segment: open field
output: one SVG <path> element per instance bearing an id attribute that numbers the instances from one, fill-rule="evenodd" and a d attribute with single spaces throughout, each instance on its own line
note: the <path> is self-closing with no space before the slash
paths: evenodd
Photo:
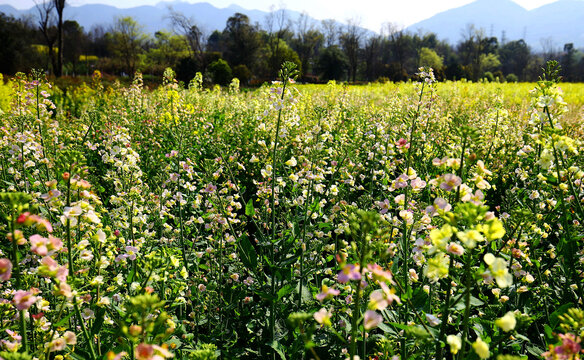
<path id="1" fill-rule="evenodd" d="M 179 87 L 168 70 L 163 84 L 154 90 L 144 89 L 139 75 L 132 86 L 103 87 L 98 72 L 90 83 L 64 91 L 50 86 L 38 75 L 18 77 L 0 87 L 0 221 L 1 359 L 349 359 L 433 359 L 579 359 L 584 328 L 583 298 L 584 238 L 584 84 L 557 84 L 551 68 L 542 83 L 506 83 L 434 82 L 432 73 L 422 72 L 419 82 L 348 86 L 341 84 L 299 85 L 286 81 L 293 70 L 284 67 L 282 81 L 251 91 L 240 90 L 237 81 L 223 89 L 204 90 L 196 79 L 186 89 Z"/>

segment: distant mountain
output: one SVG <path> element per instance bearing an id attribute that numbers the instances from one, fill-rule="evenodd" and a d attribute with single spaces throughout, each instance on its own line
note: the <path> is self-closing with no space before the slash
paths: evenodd
<path id="1" fill-rule="evenodd" d="M 172 2 L 161 2 L 153 6 L 142 6 L 122 9 L 107 5 L 93 4 L 78 6 L 66 6 L 64 13 L 65 19 L 76 20 L 87 32 L 94 26 L 101 25 L 107 28 L 112 25 L 116 17 L 131 16 L 142 25 L 145 32 L 152 34 L 160 30 L 171 30 L 171 25 L 168 19 L 169 7 L 193 19 L 200 28 L 209 36 L 214 30 L 224 30 L 227 19 L 237 12 L 244 13 L 249 17 L 252 24 L 258 23 L 262 26 L 268 13 L 260 10 L 248 10 L 236 5 L 231 5 L 226 8 L 218 8 L 206 2 L 190 3 L 179 1 Z M 38 17 L 38 10 L 34 7 L 27 10 L 18 10 L 9 5 L 0 5 L 0 12 L 16 17 L 27 16 Z M 288 16 L 293 23 L 302 13 L 296 11 L 286 10 Z M 309 18 L 316 23 L 320 23 L 317 19 Z"/>
<path id="2" fill-rule="evenodd" d="M 465 30 L 469 24 L 474 24 L 476 28 L 483 28 L 486 36 L 496 36 L 500 42 L 504 35 L 506 41 L 523 39 L 534 49 L 539 50 L 543 39 L 551 39 L 556 48 L 562 48 L 565 43 L 571 42 L 577 47 L 584 47 L 584 0 L 560 0 L 529 11 L 510 0 L 477 0 L 469 4 L 439 13 L 430 18 L 409 26 L 407 30 L 415 32 L 420 31 L 427 31 L 436 33 L 440 39 L 444 39 L 453 44 L 457 43 L 464 35 Z"/>

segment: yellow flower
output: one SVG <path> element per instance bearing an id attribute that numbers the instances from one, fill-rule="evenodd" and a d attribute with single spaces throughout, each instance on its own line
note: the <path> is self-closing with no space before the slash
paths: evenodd
<path id="1" fill-rule="evenodd" d="M 461 231 L 457 232 L 457 236 L 464 244 L 467 248 L 472 249 L 475 247 L 477 242 L 481 242 L 484 241 L 484 237 L 481 235 L 479 231 L 473 229 L 473 230 L 464 231 L 464 232 Z"/>
<path id="2" fill-rule="evenodd" d="M 452 354 L 457 354 L 459 350 L 460 350 L 462 345 L 462 341 L 460 337 L 455 335 L 448 335 L 446 340 L 447 342 L 450 346 L 450 350 Z"/>
<path id="3" fill-rule="evenodd" d="M 501 328 L 504 332 L 508 332 L 514 329 L 516 325 L 516 320 L 513 312 L 509 311 L 503 317 L 496 320 L 495 323 L 497 326 Z"/>
<path id="4" fill-rule="evenodd" d="M 513 281 L 513 277 L 508 271 L 508 265 L 506 261 L 502 258 L 496 258 L 492 253 L 487 253 L 484 257 L 484 261 L 489 267 L 489 271 L 491 275 L 495 278 L 499 287 L 503 288 L 507 287 L 511 285 Z"/>
<path id="5" fill-rule="evenodd" d="M 489 348 L 488 344 L 484 342 L 481 338 L 477 338 L 477 339 L 472 345 L 473 348 L 476 354 L 482 359 L 487 359 L 490 355 Z"/>
<path id="6" fill-rule="evenodd" d="M 480 232 L 481 230 L 489 242 L 490 241 L 501 238 L 505 235 L 505 230 L 501 221 L 495 218 L 480 226 Z"/>
<path id="7" fill-rule="evenodd" d="M 445 224 L 439 229 L 434 229 L 430 231 L 430 238 L 434 246 L 439 249 L 444 250 L 453 234 L 456 229 L 449 224 Z"/>
<path id="8" fill-rule="evenodd" d="M 292 157 L 287 161 L 286 160 L 285 165 L 293 167 L 297 165 L 297 160 L 293 157 Z"/>
<path id="9" fill-rule="evenodd" d="M 424 268 L 424 272 L 425 276 L 429 278 L 432 281 L 436 281 L 440 279 L 440 278 L 444 278 L 448 276 L 449 268 L 449 258 L 443 253 L 439 253 L 433 258 L 428 260 L 428 265 Z"/>

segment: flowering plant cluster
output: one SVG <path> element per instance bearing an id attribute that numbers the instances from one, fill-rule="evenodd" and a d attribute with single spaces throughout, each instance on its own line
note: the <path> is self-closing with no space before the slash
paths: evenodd
<path id="1" fill-rule="evenodd" d="M 139 72 L 130 86 L 104 86 L 97 71 L 90 82 L 65 93 L 48 83 L 41 71 L 17 75 L 8 84 L 12 104 L 0 114 L 0 315 L 0 359 L 178 359 L 257 358 L 330 359 L 577 359 L 582 358 L 584 277 L 584 147 L 580 107 L 571 107 L 560 88 L 557 64 L 548 63 L 528 102 L 515 98 L 507 83 L 497 92 L 489 84 L 437 83 L 431 69 L 420 69 L 419 82 L 351 87 L 333 83 L 317 86 L 297 84 L 295 64 L 284 63 L 277 80 L 254 91 L 243 91 L 235 79 L 228 88 L 204 89 L 201 73 L 184 89 L 169 68 L 160 87 L 147 90 Z"/>

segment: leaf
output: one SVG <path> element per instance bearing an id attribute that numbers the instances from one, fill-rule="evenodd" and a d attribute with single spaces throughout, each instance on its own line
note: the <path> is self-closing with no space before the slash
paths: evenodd
<path id="1" fill-rule="evenodd" d="M 73 312 L 70 312 L 68 315 L 63 318 L 57 323 L 55 325 L 56 327 L 60 327 L 67 323 L 73 314 Z"/>
<path id="2" fill-rule="evenodd" d="M 132 269 L 128 276 L 126 282 L 127 280 L 127 284 L 131 284 L 133 280 L 136 270 L 135 266 L 134 268 L 133 266 Z"/>
<path id="3" fill-rule="evenodd" d="M 539 358 L 544 351 L 544 350 L 538 347 L 534 346 L 527 346 L 527 352 Z"/>
<path id="4" fill-rule="evenodd" d="M 384 323 L 379 323 L 377 327 L 383 331 L 385 333 L 396 334 L 396 332 Z"/>
<path id="5" fill-rule="evenodd" d="M 253 205 L 253 201 L 251 198 L 247 203 L 245 209 L 245 214 L 250 217 L 253 217 L 255 214 L 255 209 Z"/>
<path id="6" fill-rule="evenodd" d="M 280 356 L 282 360 L 286 360 L 286 356 L 285 355 L 283 346 L 278 342 L 277 341 L 273 341 L 270 345 Z"/>
<path id="7" fill-rule="evenodd" d="M 552 329 L 556 328 L 559 322 L 559 316 L 567 312 L 567 310 L 575 306 L 574 305 L 573 303 L 568 303 L 561 306 L 555 311 L 551 314 L 550 315 L 550 324 Z"/>
<path id="8" fill-rule="evenodd" d="M 257 266 L 257 254 L 254 247 L 252 245 L 247 236 L 242 236 L 239 240 L 239 245 L 238 249 L 239 255 L 243 263 L 247 268 L 251 270 L 255 270 Z"/>
<path id="9" fill-rule="evenodd" d="M 105 308 L 99 308 L 95 316 L 95 320 L 91 329 L 91 335 L 94 335 L 99 333 L 104 322 L 104 321 L 106 310 Z"/>
<path id="10" fill-rule="evenodd" d="M 483 306 L 484 304 L 484 302 L 477 298 L 473 296 L 471 296 L 470 299 L 470 305 L 473 306 Z"/>
<path id="11" fill-rule="evenodd" d="M 288 284 L 278 290 L 277 295 L 277 299 L 278 301 L 282 299 L 284 297 L 290 294 L 294 289 L 294 288 L 292 285 Z"/>

